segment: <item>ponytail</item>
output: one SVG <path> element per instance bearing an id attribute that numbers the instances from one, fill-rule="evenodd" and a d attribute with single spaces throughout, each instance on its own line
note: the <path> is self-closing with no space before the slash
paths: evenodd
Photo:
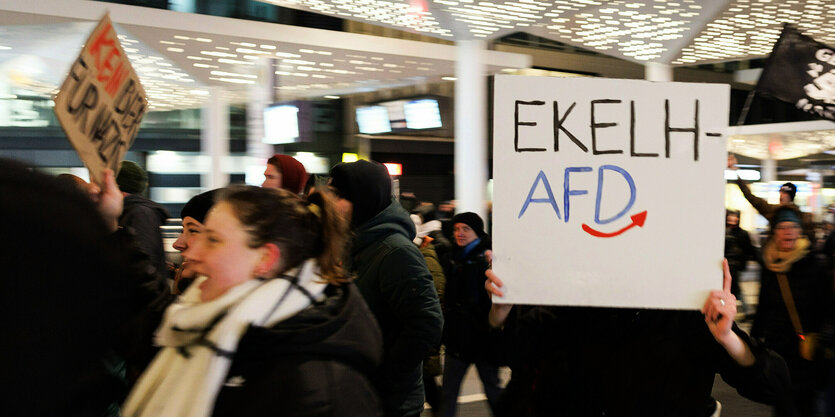
<path id="1" fill-rule="evenodd" d="M 346 219 L 338 212 L 333 198 L 329 193 L 315 191 L 308 196 L 308 207 L 312 214 L 316 216 L 321 225 L 320 232 L 316 244 L 317 260 L 321 275 L 328 283 L 335 284 L 348 282 L 349 278 L 341 266 L 349 232 L 349 225 Z"/>

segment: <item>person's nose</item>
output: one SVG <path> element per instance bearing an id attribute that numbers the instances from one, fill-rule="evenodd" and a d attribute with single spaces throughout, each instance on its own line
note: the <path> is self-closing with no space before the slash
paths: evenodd
<path id="1" fill-rule="evenodd" d="M 185 233 L 181 233 L 172 245 L 173 248 L 181 252 L 182 252 L 188 248 L 187 241 L 187 237 L 186 239 Z"/>

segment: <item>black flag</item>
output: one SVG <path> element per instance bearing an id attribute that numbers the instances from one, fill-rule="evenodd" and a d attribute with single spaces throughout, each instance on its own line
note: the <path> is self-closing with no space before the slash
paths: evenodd
<path id="1" fill-rule="evenodd" d="M 799 109 L 816 116 L 835 121 L 835 51 L 830 47 L 802 34 L 789 24 L 786 24 L 766 63 L 755 90 L 776 98 L 793 104 Z"/>

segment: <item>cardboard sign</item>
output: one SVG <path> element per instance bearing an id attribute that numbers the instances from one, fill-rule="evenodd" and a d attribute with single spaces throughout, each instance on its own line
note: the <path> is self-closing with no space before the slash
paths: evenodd
<path id="1" fill-rule="evenodd" d="M 142 119 L 148 107 L 146 94 L 121 45 L 113 28 L 109 15 L 105 15 L 87 40 L 78 58 L 73 64 L 67 77 L 55 98 L 54 112 L 73 146 L 88 169 L 93 180 L 100 184 L 105 169 L 109 168 L 117 173 L 120 162 L 135 139 Z"/>
<path id="2" fill-rule="evenodd" d="M 729 85 L 670 83 L 612 79 L 497 76 L 495 80 L 494 125 L 493 269 L 505 284 L 505 303 L 681 309 L 700 309 L 711 289 L 721 289 L 724 236 L 724 177 Z"/>

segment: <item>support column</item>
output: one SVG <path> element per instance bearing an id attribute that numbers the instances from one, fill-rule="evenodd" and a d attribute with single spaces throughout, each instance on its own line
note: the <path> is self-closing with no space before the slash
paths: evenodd
<path id="1" fill-rule="evenodd" d="M 668 82 L 673 82 L 673 72 L 672 67 L 666 64 L 656 63 L 652 62 L 648 62 L 645 66 L 645 79 L 649 81 Z"/>
<path id="2" fill-rule="evenodd" d="M 224 160 L 229 156 L 229 109 L 227 99 L 223 95 L 222 89 L 215 87 L 211 87 L 209 96 L 201 114 L 201 154 L 209 158 L 208 171 L 201 175 L 201 187 L 207 190 L 226 186 L 229 182 L 229 173 L 224 171 Z"/>
<path id="3" fill-rule="evenodd" d="M 466 40 L 457 42 L 457 52 L 455 94 L 455 188 L 456 212 L 474 212 L 487 221 L 486 192 L 488 176 L 487 157 L 487 139 L 486 118 L 487 100 L 486 69 L 483 59 L 483 52 L 486 48 L 486 42 L 482 40 Z"/>
<path id="4" fill-rule="evenodd" d="M 257 63 L 258 78 L 256 83 L 249 86 L 248 91 L 247 116 L 247 151 L 245 172 L 247 184 L 259 186 L 263 183 L 266 160 L 274 154 L 273 146 L 264 142 L 264 110 L 275 101 L 275 76 L 273 66 L 275 60 L 262 58 Z"/>
<path id="5" fill-rule="evenodd" d="M 769 158 L 762 161 L 761 170 L 761 181 L 764 182 L 777 181 L 777 167 L 776 160 L 769 155 Z"/>

